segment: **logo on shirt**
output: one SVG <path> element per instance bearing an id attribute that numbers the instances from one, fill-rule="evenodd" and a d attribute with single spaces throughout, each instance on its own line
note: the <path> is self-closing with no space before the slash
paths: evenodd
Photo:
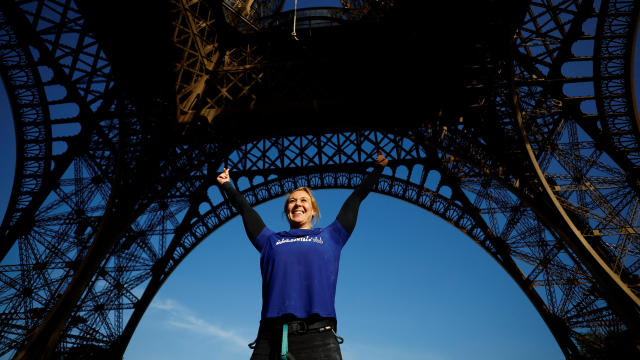
<path id="1" fill-rule="evenodd" d="M 288 239 L 284 239 L 278 240 L 275 244 L 276 246 L 288 243 L 301 242 L 311 242 L 321 244 L 323 244 L 323 240 L 319 237 L 315 237 L 305 236 L 306 237 L 301 237 Z"/>

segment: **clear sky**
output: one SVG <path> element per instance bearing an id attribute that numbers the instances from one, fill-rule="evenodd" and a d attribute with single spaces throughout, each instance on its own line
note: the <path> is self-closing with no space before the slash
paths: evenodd
<path id="1" fill-rule="evenodd" d="M 421 360 L 504 359 L 564 359 L 562 353 L 544 322 L 511 278 L 478 246 L 452 226 L 418 207 L 378 194 L 370 194 L 361 207 L 356 228 L 342 254 L 336 301 L 340 335 L 346 339 L 341 349 L 346 360 L 383 359 Z M 238 217 L 223 226 L 205 241 L 181 264 L 157 295 L 141 322 L 125 355 L 126 360 L 166 359 L 221 360 L 247 359 L 251 356 L 247 344 L 255 338 L 261 308 L 259 255 L 248 241 Z M 15 159 L 15 145 L 12 122 L 3 86 L 0 86 L 0 184 L 0 219 L 4 213 L 11 190 Z M 323 190 L 316 192 L 322 215 L 319 227 L 325 226 L 333 220 L 350 191 L 344 190 Z M 287 225 L 281 214 L 282 198 L 256 207 L 268 227 L 276 230 L 286 229 Z"/>

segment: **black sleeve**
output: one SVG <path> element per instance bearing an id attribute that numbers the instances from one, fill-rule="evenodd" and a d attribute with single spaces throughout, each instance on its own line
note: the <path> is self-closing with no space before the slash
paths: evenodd
<path id="1" fill-rule="evenodd" d="M 222 184 L 221 186 L 233 206 L 238 210 L 241 215 L 245 229 L 247 235 L 252 242 L 256 239 L 262 230 L 266 227 L 260 216 L 258 214 L 241 194 L 233 186 L 230 181 L 229 181 Z"/>
<path id="2" fill-rule="evenodd" d="M 356 187 L 351 195 L 347 199 L 340 210 L 337 219 L 346 231 L 350 234 L 353 232 L 356 223 L 358 211 L 360 204 L 369 193 L 378 180 L 380 172 L 385 168 L 381 165 L 376 164 L 373 171 L 363 180 L 361 184 Z"/>

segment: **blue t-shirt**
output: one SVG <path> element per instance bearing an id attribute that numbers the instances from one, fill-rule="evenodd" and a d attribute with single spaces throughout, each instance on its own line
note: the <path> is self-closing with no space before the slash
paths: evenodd
<path id="1" fill-rule="evenodd" d="M 261 254 L 260 262 L 262 277 L 262 296 L 263 300 L 262 319 L 278 317 L 287 314 L 292 314 L 300 319 L 315 314 L 324 317 L 336 317 L 335 300 L 340 253 L 350 235 L 337 220 L 325 228 L 305 229 L 293 229 L 276 233 L 265 227 L 253 243 Z"/>

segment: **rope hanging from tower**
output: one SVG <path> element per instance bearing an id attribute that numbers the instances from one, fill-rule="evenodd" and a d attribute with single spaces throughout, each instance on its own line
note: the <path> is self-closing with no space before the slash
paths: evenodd
<path id="1" fill-rule="evenodd" d="M 297 13 L 297 6 L 298 0 L 295 0 L 294 3 L 294 13 L 293 26 L 293 30 L 291 34 L 295 40 L 299 40 L 297 37 L 296 31 Z"/>

